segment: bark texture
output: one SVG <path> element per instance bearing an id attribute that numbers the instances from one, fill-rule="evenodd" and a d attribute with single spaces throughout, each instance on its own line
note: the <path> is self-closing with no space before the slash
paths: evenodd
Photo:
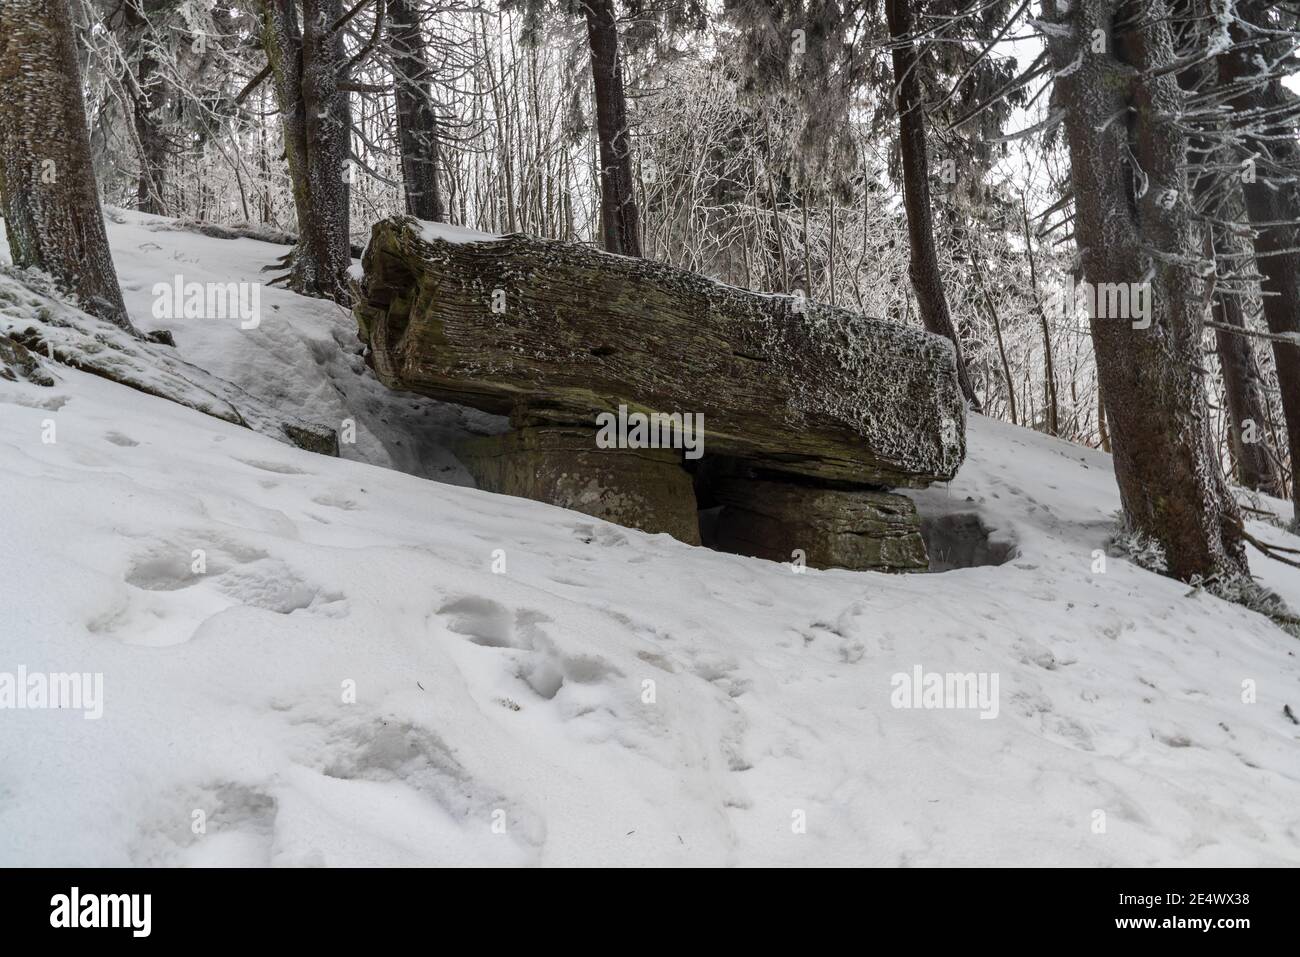
<path id="1" fill-rule="evenodd" d="M 1137 329 L 1129 317 L 1093 316 L 1090 321 L 1101 391 L 1105 397 L 1118 486 L 1129 523 L 1161 544 L 1171 573 L 1180 578 L 1241 575 L 1247 571 L 1239 514 L 1219 468 L 1210 435 L 1199 353 L 1207 298 L 1202 240 L 1193 222 L 1186 171 L 1187 143 L 1176 121 L 1184 99 L 1173 73 L 1159 71 L 1174 59 L 1165 0 L 1129 5 L 1111 0 L 1043 1 L 1044 20 L 1051 24 L 1047 43 L 1057 71 L 1056 103 L 1063 108 L 1077 213 L 1076 229 L 1086 278 L 1091 284 L 1150 282 L 1150 327 Z"/>
<path id="2" fill-rule="evenodd" d="M 135 57 L 136 62 L 133 80 L 124 84 L 131 91 L 135 137 L 140 166 L 137 183 L 137 208 L 146 213 L 166 215 L 163 187 L 167 153 L 167 143 L 158 114 L 165 100 L 159 60 L 155 57 L 147 16 L 164 10 L 166 4 L 155 0 L 129 0 L 124 7 L 124 20 L 136 43 Z"/>
<path id="3" fill-rule="evenodd" d="M 1232 151 L 1215 142 L 1215 137 L 1192 134 L 1189 139 L 1190 158 L 1218 159 L 1193 168 L 1190 174 L 1196 203 L 1207 221 L 1207 255 L 1216 265 L 1213 311 L 1217 355 L 1223 380 L 1228 429 L 1237 479 L 1241 485 L 1277 496 L 1286 494 L 1278 459 L 1266 442 L 1267 402 L 1250 339 L 1244 334 L 1246 324 L 1239 290 L 1226 288 L 1229 281 L 1246 272 L 1240 265 L 1250 260 L 1251 250 L 1235 230 L 1221 224 L 1247 219 L 1241 185 L 1233 167 L 1235 158 Z M 1208 31 L 1215 29 L 1214 8 L 1210 0 L 1169 0 L 1174 20 L 1175 42 L 1181 50 L 1204 48 L 1214 40 Z M 1210 59 L 1178 72 L 1180 86 L 1192 96 L 1220 80 L 1218 63 Z M 1230 133 L 1230 120 L 1226 118 L 1215 124 L 1217 137 Z M 1235 335 L 1230 328 L 1244 330 Z"/>
<path id="4" fill-rule="evenodd" d="M 886 10 L 891 39 L 895 89 L 895 100 L 900 132 L 900 155 L 909 237 L 910 257 L 909 272 L 923 323 L 929 332 L 946 337 L 953 343 L 961 388 L 966 399 L 979 407 L 966 368 L 958 337 L 950 315 L 935 245 L 929 184 L 929 164 L 924 111 L 924 98 L 920 83 L 918 57 L 911 39 L 914 29 L 910 0 L 886 0 Z"/>
<path id="5" fill-rule="evenodd" d="M 67 0 L 4 0 L 0 5 L 0 209 L 3 213 L 13 262 L 20 267 L 34 267 L 48 272 L 90 312 L 132 333 L 107 239 L 92 164 L 74 30 Z"/>
<path id="6" fill-rule="evenodd" d="M 300 27 L 296 0 L 260 0 L 263 17 L 263 42 L 272 67 L 298 224 L 299 240 L 293 255 L 290 285 L 297 292 L 347 302 L 347 273 L 350 265 L 348 161 L 350 157 L 351 117 L 347 94 L 339 89 L 345 58 L 342 30 L 334 27 L 343 14 L 342 0 L 302 0 Z"/>
<path id="7" fill-rule="evenodd" d="M 386 385 L 513 416 L 516 425 L 563 424 L 595 429 L 595 415 L 625 406 L 645 412 L 704 414 L 704 452 L 732 455 L 782 472 L 875 486 L 921 486 L 953 477 L 964 455 L 964 407 L 950 343 L 917 329 L 794 298 L 750 293 L 652 261 L 605 255 L 581 245 L 515 235 L 472 242 L 461 231 L 398 217 L 377 223 L 364 257 L 365 275 L 354 308 L 375 369 Z"/>
<path id="8" fill-rule="evenodd" d="M 635 200 L 630 137 L 613 0 L 583 0 L 591 55 L 600 163 L 601 200 L 601 219 L 606 251 L 636 257 L 642 256 L 639 215 Z"/>
<path id="9" fill-rule="evenodd" d="M 1219 57 L 1220 79 L 1240 92 L 1232 100 L 1233 122 L 1251 124 L 1245 139 L 1246 149 L 1257 157 L 1254 181 L 1243 181 L 1242 188 L 1249 217 L 1257 232 L 1254 243 L 1261 284 L 1264 317 L 1270 332 L 1279 335 L 1300 335 L 1300 226 L 1295 225 L 1300 218 L 1300 147 L 1296 144 L 1297 127 L 1296 116 L 1300 101 L 1277 80 L 1259 81 L 1256 59 L 1270 52 L 1256 47 Z M 1297 456 L 1300 452 L 1300 346 L 1274 341 L 1273 351 L 1292 464 L 1291 496 L 1300 520 L 1300 483 L 1295 480 Z M 1266 2 L 1242 2 L 1238 14 L 1255 26 L 1266 27 Z M 1234 42 L 1243 42 L 1253 36 L 1237 21 L 1230 32 Z"/>
<path id="10" fill-rule="evenodd" d="M 1285 496 L 1285 486 L 1276 456 L 1267 441 L 1267 399 L 1250 340 L 1247 336 L 1215 328 L 1216 350 L 1224 382 L 1224 390 L 1229 419 L 1229 433 L 1239 484 L 1273 496 Z M 1221 292 L 1215 296 L 1214 315 L 1217 323 L 1244 330 L 1246 326 L 1241 299 L 1237 295 Z M 1219 235 L 1215 250 L 1235 252 L 1240 249 L 1225 235 Z"/>
<path id="11" fill-rule="evenodd" d="M 395 88 L 395 107 L 407 213 L 420 219 L 440 222 L 444 220 L 444 207 L 438 179 L 440 147 L 437 119 L 431 101 L 431 89 L 423 35 L 410 0 L 388 0 L 389 30 Z"/>

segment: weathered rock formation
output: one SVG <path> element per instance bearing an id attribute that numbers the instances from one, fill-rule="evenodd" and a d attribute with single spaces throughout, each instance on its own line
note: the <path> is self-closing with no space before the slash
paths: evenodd
<path id="1" fill-rule="evenodd" d="M 665 532 L 688 544 L 700 544 L 697 510 L 691 477 L 681 465 L 681 454 L 671 449 L 599 449 L 594 445 L 592 430 L 557 427 L 528 427 L 501 435 L 474 438 L 464 442 L 456 451 L 482 489 L 533 499 L 597 516 L 615 523 L 654 532 Z"/>
<path id="2" fill-rule="evenodd" d="M 926 570 L 929 562 L 914 503 L 902 496 L 876 490 L 823 488 L 759 479 L 751 480 L 725 479 L 714 486 L 713 493 L 723 505 L 709 543 L 721 550 L 779 561 L 789 561 L 800 553 L 808 566 L 901 571 Z"/>
<path id="3" fill-rule="evenodd" d="M 24 381 L 49 388 L 55 384 L 55 380 L 44 368 L 38 356 L 32 353 L 22 344 L 5 336 L 0 336 L 0 378 L 15 382 Z"/>
<path id="4" fill-rule="evenodd" d="M 964 455 L 964 410 L 950 344 L 921 330 L 790 297 L 750 293 L 654 262 L 600 253 L 584 246 L 517 235 L 495 237 L 399 217 L 377 223 L 363 260 L 366 275 L 356 289 L 355 311 L 374 369 L 387 385 L 509 416 L 517 432 L 467 443 L 460 455 L 484 488 L 552 502 L 632 526 L 700 541 L 688 469 L 696 465 L 670 449 L 597 448 L 596 417 L 625 407 L 633 413 L 702 414 L 704 452 L 761 472 L 761 483 L 731 469 L 720 524 L 720 547 L 789 561 L 784 543 L 801 523 L 809 564 L 910 569 L 924 563 L 914 508 L 884 488 L 920 487 L 953 477 Z"/>

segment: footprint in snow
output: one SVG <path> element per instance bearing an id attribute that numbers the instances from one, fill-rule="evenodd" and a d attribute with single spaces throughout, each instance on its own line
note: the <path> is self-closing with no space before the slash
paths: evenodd
<path id="1" fill-rule="evenodd" d="M 303 757 L 327 777 L 346 782 L 384 783 L 412 790 L 441 809 L 447 818 L 473 828 L 479 821 L 485 830 L 502 810 L 511 824 L 507 833 L 528 852 L 541 846 L 545 838 L 545 825 L 535 813 L 469 773 L 446 742 L 433 731 L 410 722 L 380 718 L 331 726 L 325 743 L 314 742 Z M 352 816 L 354 807 L 349 803 L 339 817 Z M 386 813 L 383 806 L 375 807 L 376 816 Z"/>
<path id="2" fill-rule="evenodd" d="M 311 501 L 320 505 L 347 511 L 356 510 L 361 508 L 358 502 L 340 493 L 327 492 L 313 497 Z"/>
<path id="3" fill-rule="evenodd" d="M 138 552 L 132 560 L 124 577 L 125 583 L 146 591 L 169 591 L 192 587 L 208 577 L 222 574 L 228 569 L 267 558 L 267 552 L 230 539 L 215 540 L 206 535 L 196 534 L 190 537 L 182 533 L 169 540 L 157 541 Z"/>
<path id="4" fill-rule="evenodd" d="M 500 603 L 478 596 L 464 596 L 443 604 L 436 613 L 451 617 L 446 626 L 450 632 L 467 637 L 472 643 L 487 647 L 509 649 L 524 654 L 511 657 L 516 667 L 515 675 L 543 699 L 554 699 L 567 680 L 579 684 L 592 684 L 623 676 L 621 671 L 600 656 L 563 653 L 545 629 L 553 620 L 543 613 L 528 608 L 512 611 Z"/>
<path id="5" fill-rule="evenodd" d="M 46 396 L 39 399 L 20 394 L 7 393 L 0 393 L 0 402 L 43 411 L 58 412 L 70 401 L 69 397 L 57 395 L 53 396 Z"/>
<path id="6" fill-rule="evenodd" d="M 587 523 L 581 523 L 571 528 L 576 538 L 586 544 L 595 544 L 608 547 L 625 545 L 629 542 L 627 536 L 616 528 L 608 526 L 598 526 Z"/>
<path id="7" fill-rule="evenodd" d="M 515 642 L 513 616 L 510 610 L 495 601 L 477 596 L 467 596 L 447 602 L 437 609 L 437 614 L 451 617 L 447 627 L 449 631 L 469 638 L 473 643 L 488 647 L 525 647 Z"/>
<path id="8" fill-rule="evenodd" d="M 266 460 L 235 458 L 240 462 L 251 467 L 278 474 L 295 475 L 306 475 L 311 473 L 292 465 Z"/>
<path id="9" fill-rule="evenodd" d="M 155 542 L 135 554 L 122 577 L 128 587 L 118 596 L 114 606 L 86 623 L 91 633 L 108 635 L 126 643 L 162 647 L 187 642 L 201 632 L 206 621 L 227 607 L 249 607 L 284 615 L 300 611 L 335 618 L 348 614 L 345 596 L 307 580 L 283 561 L 232 539 L 180 533 L 172 540 Z M 197 600 L 169 594 L 198 587 L 202 596 Z"/>
<path id="10" fill-rule="evenodd" d="M 162 798 L 128 844 L 128 853 L 133 866 L 269 866 L 272 862 L 278 803 L 272 795 L 249 785 L 227 781 L 199 786 L 177 788 Z M 196 811 L 202 812 L 203 832 L 195 834 L 192 828 Z"/>

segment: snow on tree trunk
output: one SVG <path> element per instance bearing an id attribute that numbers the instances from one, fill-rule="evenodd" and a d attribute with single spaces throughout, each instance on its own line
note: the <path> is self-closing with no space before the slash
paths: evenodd
<path id="1" fill-rule="evenodd" d="M 302 27 L 298 23 L 296 0 L 262 0 L 263 40 L 273 71 L 299 231 L 290 284 L 298 292 L 347 302 L 347 272 L 350 266 L 348 161 L 350 156 L 351 116 L 347 93 L 339 89 L 345 58 L 342 30 L 333 28 L 343 14 L 342 0 L 302 0 Z"/>
<path id="2" fill-rule="evenodd" d="M 1298 99 L 1283 87 L 1279 79 L 1260 79 L 1262 52 L 1257 44 L 1219 58 L 1220 77 L 1227 85 L 1241 85 L 1241 92 L 1229 102 L 1236 117 L 1248 117 L 1253 128 L 1245 137 L 1246 152 L 1257 157 L 1251 176 L 1245 177 L 1242 187 L 1249 218 L 1257 230 L 1254 245 L 1259 273 L 1264 317 L 1271 334 L 1300 336 L 1300 186 L 1295 179 L 1300 168 L 1300 147 L 1296 145 Z M 1292 500 L 1300 520 L 1300 482 L 1295 480 L 1296 464 L 1300 459 L 1300 343 L 1273 341 L 1273 351 L 1292 464 Z M 1241 14 L 1257 27 L 1266 27 L 1263 3 L 1243 3 Z M 1238 44 L 1253 38 L 1238 21 L 1233 24 L 1230 37 Z"/>
<path id="3" fill-rule="evenodd" d="M 964 455 L 964 407 L 950 342 L 919 329 L 792 297 L 750 293 L 650 260 L 608 255 L 578 244 L 520 236 L 494 237 L 399 217 L 377 223 L 363 260 L 366 273 L 354 307 L 376 371 L 386 385 L 513 416 L 514 426 L 571 425 L 596 431 L 596 415 L 625 405 L 632 411 L 704 415 L 704 453 L 733 456 L 772 471 L 859 485 L 916 487 L 952 478 Z"/>
<path id="4" fill-rule="evenodd" d="M 134 334 L 126 311 L 107 239 L 91 158 L 74 29 L 67 0 L 5 0 L 0 5 L 0 202 L 14 264 L 47 271 L 91 312 Z"/>
<path id="5" fill-rule="evenodd" d="M 1207 299 L 1202 243 L 1193 222 L 1186 171 L 1186 140 L 1177 123 L 1185 98 L 1172 72 L 1157 72 L 1171 63 L 1173 52 L 1164 0 L 1150 0 L 1139 19 L 1121 19 L 1119 0 L 1043 0 L 1048 45 L 1057 73 L 1057 102 L 1063 107 L 1077 215 L 1076 229 L 1085 276 L 1095 289 L 1102 284 L 1129 292 L 1130 314 L 1109 315 L 1109 308 L 1095 309 L 1090 324 L 1121 498 L 1129 524 L 1162 545 L 1170 573 L 1180 578 L 1241 575 L 1247 571 L 1239 514 L 1222 475 L 1210 437 L 1200 352 Z M 1132 305 L 1145 295 L 1150 325 Z"/>
<path id="6" fill-rule="evenodd" d="M 395 110 L 407 213 L 420 219 L 441 222 L 444 218 L 443 202 L 438 181 L 439 145 L 437 122 L 430 98 L 429 70 L 421 30 L 409 0 L 388 0 L 389 27 L 395 90 Z"/>
<path id="7" fill-rule="evenodd" d="M 1214 161 L 1191 165 L 1190 175 L 1195 204 L 1209 223 L 1206 237 L 1210 243 L 1207 254 L 1217 262 L 1213 309 L 1216 349 L 1223 380 L 1228 432 L 1237 479 L 1241 485 L 1277 496 L 1286 494 L 1277 459 L 1266 441 L 1267 400 L 1247 330 L 1240 290 L 1230 286 L 1242 272 L 1239 264 L 1250 261 L 1251 249 L 1226 222 L 1239 223 L 1246 218 L 1243 194 L 1231 150 L 1219 144 L 1232 139 L 1229 121 L 1221 119 L 1206 131 L 1189 134 L 1189 158 L 1206 157 Z M 1208 15 L 1211 11 L 1209 0 L 1170 0 L 1176 41 L 1183 48 L 1200 49 L 1214 43 L 1214 33 L 1219 27 Z M 1205 60 L 1177 73 L 1181 88 L 1192 96 L 1216 84 L 1221 66 L 1213 60 Z"/>
<path id="8" fill-rule="evenodd" d="M 1216 328 L 1216 349 L 1223 377 L 1225 397 L 1229 419 L 1228 428 L 1239 483 L 1243 486 L 1276 496 L 1285 495 L 1285 488 L 1275 455 L 1267 440 L 1267 399 L 1249 338 L 1244 333 L 1246 325 L 1240 296 L 1222 292 L 1215 298 L 1214 313 L 1220 325 L 1243 329 L 1243 335 Z M 1217 252 L 1240 253 L 1239 245 L 1231 242 L 1226 231 L 1215 229 Z"/>
<path id="9" fill-rule="evenodd" d="M 601 219 L 606 251 L 640 258 L 642 251 L 638 209 L 634 198 L 631 154 L 632 150 L 619 52 L 616 20 L 613 0 L 583 0 L 591 55 L 600 159 Z"/>

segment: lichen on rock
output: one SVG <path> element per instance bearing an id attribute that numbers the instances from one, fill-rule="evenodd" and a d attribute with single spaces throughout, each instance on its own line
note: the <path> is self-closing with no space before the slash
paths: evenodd
<path id="1" fill-rule="evenodd" d="M 517 417 L 518 424 L 586 425 L 622 404 L 639 410 L 704 414 L 706 448 L 791 474 L 876 486 L 922 486 L 953 477 L 964 455 L 964 411 L 951 344 L 919 329 L 792 297 L 752 293 L 656 262 L 600 253 L 583 245 L 523 236 L 445 238 L 412 218 L 395 217 L 376 224 L 363 260 L 366 275 L 356 290 L 355 313 L 379 378 L 390 386 Z"/>

